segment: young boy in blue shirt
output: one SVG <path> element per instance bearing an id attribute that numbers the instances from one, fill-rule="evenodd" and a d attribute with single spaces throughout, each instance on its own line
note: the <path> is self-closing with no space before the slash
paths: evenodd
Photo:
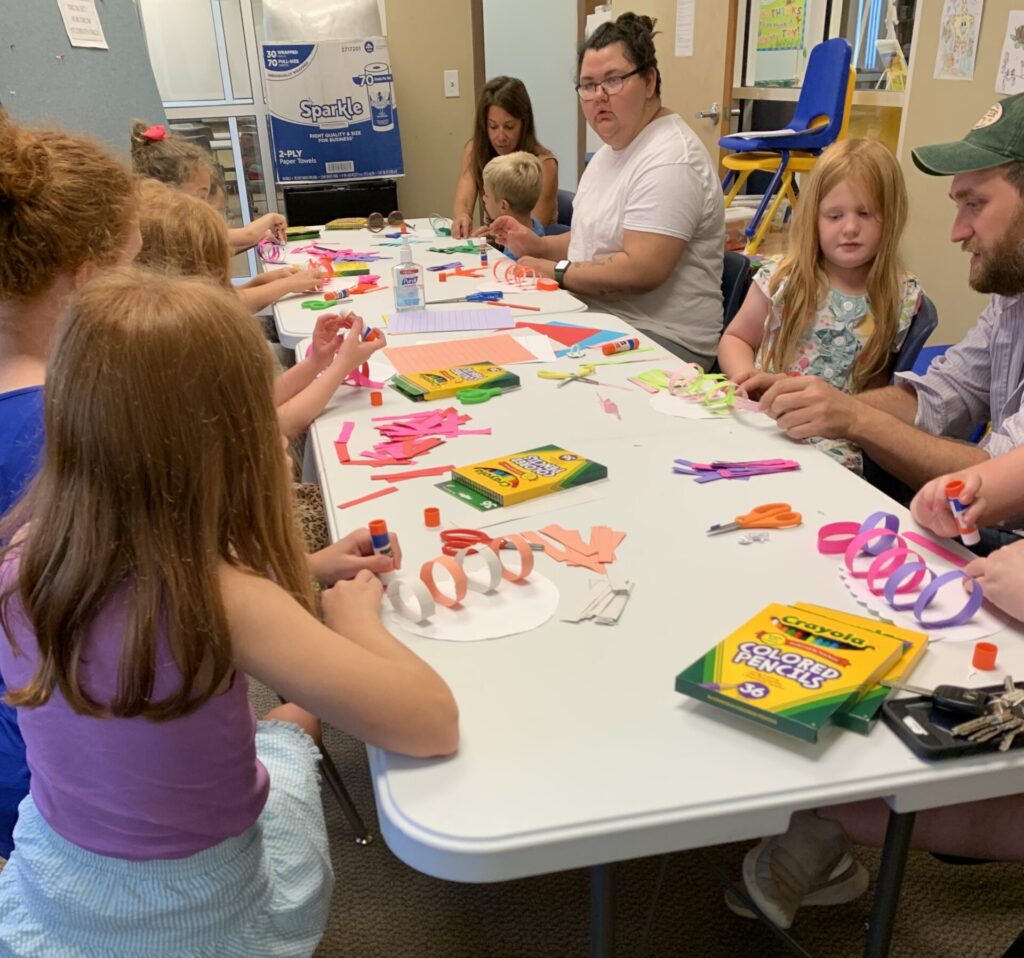
<path id="1" fill-rule="evenodd" d="M 540 196 L 542 185 L 542 169 L 540 160 L 533 154 L 524 150 L 494 157 L 483 169 L 483 203 L 488 216 L 491 220 L 504 215 L 510 216 L 540 236 L 544 235 L 544 227 L 531 213 Z M 517 257 L 506 248 L 505 254 L 513 260 Z"/>

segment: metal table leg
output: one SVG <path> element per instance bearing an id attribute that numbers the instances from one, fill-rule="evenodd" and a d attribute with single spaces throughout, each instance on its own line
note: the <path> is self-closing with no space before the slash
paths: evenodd
<path id="1" fill-rule="evenodd" d="M 615 894 L 614 863 L 591 866 L 591 937 L 589 954 L 591 958 L 612 958 L 614 952 L 615 924 Z"/>
<path id="2" fill-rule="evenodd" d="M 865 958 L 884 958 L 888 955 L 903 876 L 915 820 L 915 812 L 899 813 L 890 811 L 866 943 L 864 953 Z"/>

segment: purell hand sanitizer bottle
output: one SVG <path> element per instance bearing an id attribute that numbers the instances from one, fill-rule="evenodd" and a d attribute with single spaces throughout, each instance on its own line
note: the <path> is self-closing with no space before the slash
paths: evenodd
<path id="1" fill-rule="evenodd" d="M 422 267 L 412 261 L 412 252 L 407 238 L 403 238 L 399 263 L 393 267 L 393 284 L 395 307 L 397 311 L 422 309 L 425 305 L 423 274 Z"/>

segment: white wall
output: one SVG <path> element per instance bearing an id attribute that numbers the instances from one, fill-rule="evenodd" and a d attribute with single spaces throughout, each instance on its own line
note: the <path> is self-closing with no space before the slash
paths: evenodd
<path id="1" fill-rule="evenodd" d="M 523 80 L 531 99 L 539 141 L 559 158 L 559 187 L 575 192 L 577 184 L 577 141 L 579 116 L 577 98 L 573 85 L 577 39 L 577 4 L 563 1 L 554 3 L 549 0 L 483 0 L 486 79 L 504 74 Z M 464 76 L 461 80 L 464 91 L 473 78 Z"/>

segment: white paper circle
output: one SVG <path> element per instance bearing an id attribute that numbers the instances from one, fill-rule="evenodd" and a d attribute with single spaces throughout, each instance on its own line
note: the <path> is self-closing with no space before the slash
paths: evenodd
<path id="1" fill-rule="evenodd" d="M 521 582 L 504 582 L 494 592 L 484 593 L 469 591 L 460 606 L 454 609 L 438 606 L 429 621 L 413 623 L 401 617 L 389 608 L 382 609 L 382 620 L 390 631 L 402 631 L 438 640 L 464 642 L 498 638 L 532 630 L 544 624 L 558 610 L 559 592 L 550 580 L 534 570 L 528 580 Z"/>

